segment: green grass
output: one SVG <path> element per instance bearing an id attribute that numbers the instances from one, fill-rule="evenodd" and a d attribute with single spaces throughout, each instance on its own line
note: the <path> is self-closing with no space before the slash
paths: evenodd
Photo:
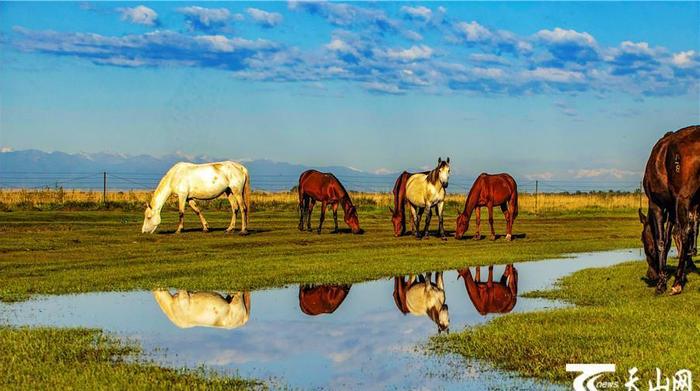
<path id="1" fill-rule="evenodd" d="M 139 352 L 138 347 L 121 342 L 96 330 L 78 329 L 26 328 L 0 327 L 0 380 L 0 389 L 27 389 L 36 390 L 73 389 L 94 390 L 98 389 L 131 390 L 163 389 L 174 390 L 238 390 L 256 388 L 263 388 L 261 384 L 232 377 L 224 377 L 202 371 L 189 371 L 168 369 L 144 362 L 135 362 Z"/>
<path id="2" fill-rule="evenodd" d="M 684 292 L 679 296 L 655 295 L 654 288 L 649 287 L 640 279 L 646 273 L 646 263 L 634 262 L 608 268 L 587 269 L 564 278 L 553 291 L 531 293 L 526 296 L 565 300 L 578 305 L 571 308 L 524 314 L 512 314 L 497 318 L 482 326 L 432 340 L 430 346 L 436 352 L 453 352 L 469 358 L 485 359 L 501 368 L 516 371 L 523 375 L 570 383 L 575 374 L 565 373 L 565 363 L 616 363 L 618 373 L 601 379 L 618 381 L 621 387 L 628 378 L 627 369 L 639 368 L 640 389 L 647 389 L 647 380 L 655 379 L 655 368 L 660 368 L 665 375 L 672 376 L 679 368 L 692 370 L 696 387 L 700 385 L 700 277 L 697 273 L 691 274 Z"/>
<path id="3" fill-rule="evenodd" d="M 272 287 L 300 283 L 349 283 L 397 274 L 459 268 L 464 266 L 526 261 L 559 256 L 565 253 L 634 247 L 639 245 L 639 225 L 635 212 L 567 214 L 546 217 L 522 216 L 516 220 L 514 234 L 526 236 L 509 243 L 502 239 L 495 241 L 451 240 L 444 242 L 434 237 L 426 241 L 418 241 L 411 237 L 393 238 L 389 212 L 384 208 L 365 207 L 360 209 L 360 221 L 366 231 L 365 235 L 329 234 L 333 219 L 328 214 L 322 235 L 298 231 L 296 212 L 289 205 L 275 210 L 256 211 L 251 218 L 251 236 L 226 235 L 221 230 L 228 225 L 230 213 L 211 210 L 205 214 L 214 232 L 202 233 L 198 220 L 191 212 L 186 215 L 185 233 L 173 235 L 178 213 L 164 210 L 160 231 L 152 235 L 140 235 L 141 212 L 117 211 L 17 211 L 0 213 L 0 301 L 23 300 L 34 294 L 54 294 L 173 287 L 194 290 L 239 290 Z M 445 222 L 448 232 L 454 229 L 456 212 L 449 211 Z M 499 210 L 496 214 L 497 233 L 504 233 L 504 220 Z M 318 208 L 313 218 L 316 226 L 318 219 Z M 482 234 L 488 229 L 484 221 Z"/>

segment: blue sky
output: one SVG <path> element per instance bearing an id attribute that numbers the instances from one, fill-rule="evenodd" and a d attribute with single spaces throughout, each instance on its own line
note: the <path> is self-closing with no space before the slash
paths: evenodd
<path id="1" fill-rule="evenodd" d="M 455 173 L 469 175 L 483 171 L 506 171 L 531 179 L 638 179 L 651 146 L 664 132 L 700 122 L 700 3 L 518 3 L 394 2 L 122 3 L 4 3 L 0 4 L 0 95 L 0 144 L 3 148 L 163 155 L 174 152 L 238 159 L 264 158 L 318 166 L 344 165 L 378 173 L 431 166 L 438 156 L 451 156 Z"/>

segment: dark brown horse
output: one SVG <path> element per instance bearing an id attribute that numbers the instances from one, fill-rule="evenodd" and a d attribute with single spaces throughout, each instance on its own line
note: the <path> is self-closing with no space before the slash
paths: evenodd
<path id="1" fill-rule="evenodd" d="M 299 197 L 299 207 L 300 215 L 299 230 L 304 230 L 304 223 L 306 219 L 307 230 L 311 231 L 311 214 L 317 200 L 321 202 L 321 212 L 318 232 L 320 235 L 325 216 L 326 209 L 329 204 L 333 208 L 334 226 L 333 234 L 338 232 L 337 210 L 339 204 L 343 207 L 344 213 L 344 220 L 351 229 L 354 234 L 362 233 L 359 223 L 358 215 L 348 193 L 338 179 L 332 173 L 324 173 L 314 170 L 308 170 L 301 174 L 298 187 Z"/>
<path id="2" fill-rule="evenodd" d="M 300 285 L 299 290 L 299 305 L 301 310 L 306 314 L 312 316 L 323 314 L 328 314 L 332 313 L 340 307 L 350 291 L 351 285 L 321 285 L 317 286 L 305 285 Z"/>
<path id="3" fill-rule="evenodd" d="M 406 222 L 405 209 L 407 201 L 406 196 L 406 182 L 408 181 L 409 177 L 416 174 L 403 171 L 397 179 L 393 188 L 394 204 L 394 208 L 389 207 L 389 209 L 392 213 L 392 221 L 394 229 L 394 236 L 396 237 L 403 236 L 406 232 Z M 413 216 L 411 216 L 411 232 L 415 232 L 415 229 Z M 421 174 L 428 174 L 430 171 L 425 171 Z"/>
<path id="4" fill-rule="evenodd" d="M 474 239 L 478 241 L 481 237 L 480 232 L 481 217 L 480 219 L 480 208 L 484 206 L 488 207 L 490 230 L 491 228 L 491 240 L 495 240 L 495 234 L 493 222 L 493 208 L 495 205 L 500 206 L 505 216 L 507 224 L 506 235 L 506 240 L 512 240 L 512 229 L 513 223 L 518 214 L 518 200 L 517 185 L 514 179 L 510 175 L 505 173 L 490 175 L 483 172 L 475 181 L 470 190 L 466 200 L 464 210 L 457 218 L 455 237 L 459 239 L 467 232 L 472 212 L 476 209 L 476 222 L 477 226 Z"/>
<path id="5" fill-rule="evenodd" d="M 696 245 L 698 223 L 697 214 L 700 203 L 700 127 L 696 125 L 668 133 L 657 142 L 653 148 L 645 169 L 643 184 L 648 200 L 648 219 L 642 219 L 645 231 L 649 229 L 650 235 L 642 235 L 649 265 L 648 277 L 657 280 L 656 292 L 663 293 L 667 287 L 666 264 L 668 250 L 670 249 L 674 226 L 678 230 L 679 254 L 679 261 L 671 294 L 677 294 L 681 292 L 686 281 L 686 265 L 692 262 L 691 255 Z"/>
<path id="6" fill-rule="evenodd" d="M 518 275 L 517 271 L 512 264 L 507 265 L 499 282 L 493 283 L 493 265 L 489 266 L 488 282 L 481 282 L 480 273 L 480 267 L 476 267 L 476 275 L 474 279 L 469 268 L 464 269 L 459 271 L 459 277 L 463 277 L 468 295 L 474 306 L 481 315 L 485 315 L 491 313 L 507 313 L 511 312 L 515 305 L 517 300 Z"/>

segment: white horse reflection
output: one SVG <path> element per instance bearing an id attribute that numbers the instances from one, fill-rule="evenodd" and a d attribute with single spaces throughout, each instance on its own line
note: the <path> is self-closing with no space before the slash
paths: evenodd
<path id="1" fill-rule="evenodd" d="M 153 294 L 161 309 L 174 325 L 180 328 L 203 327 L 210 327 L 228 329 L 238 328 L 246 324 L 250 316 L 250 292 L 236 292 L 232 295 L 223 296 L 215 292 L 191 292 L 182 289 L 173 295 L 167 290 L 154 290 Z"/>

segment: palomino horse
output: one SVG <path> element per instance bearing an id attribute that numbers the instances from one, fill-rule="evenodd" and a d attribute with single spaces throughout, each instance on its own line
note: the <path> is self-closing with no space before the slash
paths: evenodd
<path id="1" fill-rule="evenodd" d="M 415 174 L 404 171 L 399 176 L 396 181 L 392 192 L 394 197 L 394 208 L 388 207 L 392 214 L 392 221 L 394 229 L 394 236 L 397 237 L 404 235 L 406 232 L 406 225 L 405 206 L 407 202 L 406 195 L 406 184 L 409 177 Z M 412 215 L 410 220 L 412 228 L 412 232 L 415 233 L 416 229 L 414 225 L 414 216 Z M 427 175 L 430 171 L 421 172 L 421 174 Z"/>
<path id="2" fill-rule="evenodd" d="M 333 233 L 338 232 L 338 227 L 337 212 L 339 203 L 343 208 L 344 212 L 344 220 L 351 229 L 354 234 L 362 233 L 359 223 L 358 215 L 348 193 L 338 179 L 332 173 L 324 173 L 314 170 L 308 170 L 301 174 L 298 187 L 300 219 L 299 226 L 299 230 L 304 230 L 304 222 L 306 221 L 308 231 L 311 231 L 311 214 L 317 200 L 321 202 L 320 223 L 317 231 L 320 235 L 325 216 L 326 209 L 328 205 L 332 206 L 334 221 L 334 228 Z"/>
<path id="3" fill-rule="evenodd" d="M 495 240 L 495 234 L 493 220 L 493 209 L 494 205 L 500 206 L 505 216 L 507 224 L 506 233 L 506 240 L 512 240 L 512 229 L 513 223 L 518 213 L 518 200 L 517 185 L 514 179 L 509 175 L 505 173 L 497 174 L 493 175 L 482 173 L 475 181 L 470 190 L 466 200 L 464 210 L 457 218 L 455 237 L 459 239 L 467 232 L 472 212 L 476 209 L 476 222 L 477 226 L 474 239 L 478 241 L 481 237 L 480 230 L 481 219 L 480 212 L 481 207 L 485 206 L 488 208 L 490 229 L 491 229 L 491 240 Z"/>
<path id="4" fill-rule="evenodd" d="M 238 292 L 225 297 L 215 292 L 189 292 L 181 289 L 173 295 L 167 290 L 157 290 L 152 292 L 161 309 L 174 325 L 180 328 L 189 328 L 198 326 L 230 329 L 239 328 L 249 321 L 251 305 L 249 292 Z"/>
<path id="5" fill-rule="evenodd" d="M 443 217 L 444 200 L 448 183 L 450 172 L 449 157 L 444 161 L 439 157 L 437 167 L 428 173 L 418 173 L 410 175 L 406 182 L 406 198 L 410 206 L 412 215 L 414 219 L 415 234 L 417 239 L 420 239 L 419 227 L 422 214 L 427 209 L 427 213 L 423 237 L 426 240 L 429 236 L 429 227 L 432 214 L 432 207 L 436 207 L 439 220 L 439 234 L 443 240 L 447 240 L 444 230 Z"/>
<path id="6" fill-rule="evenodd" d="M 404 315 L 409 313 L 418 316 L 427 316 L 437 325 L 438 333 L 445 331 L 449 332 L 449 313 L 447 304 L 445 304 L 446 299 L 444 287 L 443 272 L 436 272 L 435 282 L 431 281 L 432 277 L 432 273 L 417 276 L 411 275 L 406 280 L 403 276 L 394 278 L 394 288 L 393 295 L 396 306 Z"/>
<path id="7" fill-rule="evenodd" d="M 510 313 L 516 304 L 517 298 L 518 273 L 512 264 L 508 264 L 499 282 L 493 282 L 493 265 L 489 266 L 488 282 L 481 282 L 480 267 L 476 267 L 476 275 L 474 279 L 469 268 L 458 271 L 460 277 L 464 279 L 465 285 L 468 295 L 474 306 L 481 315 L 485 315 L 491 313 Z"/>
<path id="8" fill-rule="evenodd" d="M 181 162 L 176 164 L 164 175 L 146 208 L 144 222 L 142 228 L 142 233 L 154 233 L 161 221 L 160 211 L 172 193 L 178 196 L 179 222 L 176 233 L 180 233 L 184 226 L 184 216 L 186 202 L 199 218 L 205 232 L 208 232 L 208 225 L 203 215 L 196 205 L 195 200 L 212 200 L 225 193 L 232 207 L 232 216 L 231 223 L 225 232 L 232 232 L 235 227 L 236 216 L 239 210 L 242 212 L 241 235 L 248 235 L 247 229 L 250 207 L 250 180 L 247 169 L 241 164 L 230 161 L 212 163 L 196 164 Z"/>
<path id="9" fill-rule="evenodd" d="M 336 311 L 344 301 L 350 291 L 351 285 L 300 285 L 299 290 L 299 306 L 303 313 L 312 316 L 323 314 L 330 314 Z"/>
<path id="10" fill-rule="evenodd" d="M 645 169 L 643 184 L 648 200 L 648 219 L 644 219 L 646 223 L 644 229 L 650 229 L 651 233 L 646 240 L 651 240 L 651 245 L 644 243 L 645 250 L 650 251 L 647 255 L 650 269 L 647 273 L 651 278 L 657 277 L 656 293 L 663 293 L 667 288 L 666 261 L 674 226 L 678 229 L 679 261 L 671 294 L 677 294 L 681 292 L 686 281 L 686 266 L 691 257 L 697 236 L 697 212 L 700 207 L 700 126 L 691 126 L 667 134 L 658 141 L 653 148 Z"/>

